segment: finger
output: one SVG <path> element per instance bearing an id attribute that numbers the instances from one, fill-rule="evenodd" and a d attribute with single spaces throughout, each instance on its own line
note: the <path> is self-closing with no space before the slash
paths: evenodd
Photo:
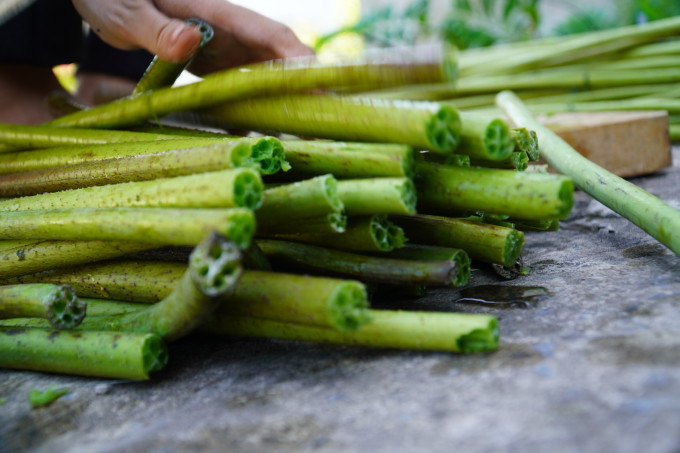
<path id="1" fill-rule="evenodd" d="M 186 61 L 193 56 L 201 43 L 201 34 L 197 27 L 179 19 L 172 19 L 166 16 L 152 6 L 144 9 L 145 13 L 138 21 L 139 25 L 135 39 L 138 45 L 166 61 L 177 63 Z"/>

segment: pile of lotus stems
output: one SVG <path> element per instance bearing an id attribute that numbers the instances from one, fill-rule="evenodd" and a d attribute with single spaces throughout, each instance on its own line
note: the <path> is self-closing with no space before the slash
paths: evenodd
<path id="1" fill-rule="evenodd" d="M 0 301 L 0 367 L 144 380 L 164 366 L 168 355 L 166 343 L 198 331 L 219 335 L 246 335 L 328 343 L 472 353 L 494 351 L 499 345 L 498 320 L 490 315 L 448 312 L 401 311 L 371 308 L 369 296 L 382 291 L 407 295 L 432 287 L 460 288 L 468 284 L 474 263 L 489 263 L 510 268 L 519 260 L 524 244 L 524 229 L 554 231 L 572 208 L 574 184 L 569 176 L 524 170 L 537 160 L 541 141 L 532 124 L 515 129 L 500 117 L 472 113 L 435 101 L 402 102 L 347 94 L 381 87 L 454 82 L 450 53 L 409 53 L 407 58 L 390 52 L 371 59 L 330 65 L 309 62 L 273 62 L 221 72 L 191 86 L 173 87 L 151 86 L 129 98 L 86 110 L 77 109 L 43 126 L 0 125 L 0 282 L 9 294 Z M 227 131 L 284 132 L 301 138 L 241 137 L 195 128 L 176 128 L 156 122 L 164 114 L 189 111 L 200 126 L 219 125 Z M 73 318 L 71 325 L 56 325 L 44 300 L 49 291 L 60 293 L 75 308 L 65 317 L 66 303 L 57 303 L 60 321 Z"/>
<path id="2" fill-rule="evenodd" d="M 669 133 L 674 141 L 680 140 L 680 70 L 680 16 L 642 24 L 557 38 L 553 37 L 461 52 L 459 78 L 455 87 L 439 84 L 435 84 L 383 89 L 370 95 L 384 99 L 437 100 L 460 109 L 475 110 L 489 114 L 498 114 L 494 99 L 497 92 L 512 89 L 535 114 L 547 114 L 563 112 L 583 112 L 649 110 L 667 111 L 669 115 Z"/>

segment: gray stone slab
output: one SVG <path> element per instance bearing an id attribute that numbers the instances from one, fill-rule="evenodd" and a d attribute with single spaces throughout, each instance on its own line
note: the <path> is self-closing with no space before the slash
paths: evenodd
<path id="1" fill-rule="evenodd" d="M 125 382 L 0 370 L 0 397 L 8 399 L 0 408 L 0 451 L 71 452 L 272 452 L 499 452 L 680 452 L 680 259 L 643 232 L 580 192 L 572 215 L 559 232 L 528 234 L 525 261 L 534 270 L 524 278 L 504 282 L 487 269 L 476 270 L 470 286 L 495 285 L 521 291 L 526 287 L 543 287 L 549 294 L 522 305 L 457 303 L 460 290 L 433 290 L 421 300 L 395 302 L 393 306 L 416 309 L 492 313 L 500 319 L 502 344 L 496 353 L 465 356 L 451 354 L 328 346 L 277 340 L 191 337 L 172 345 L 170 366 L 150 382 Z M 675 168 L 632 181 L 680 208 L 680 149 L 675 149 Z M 30 388 L 65 385 L 71 392 L 47 408 L 30 410 L 26 396 Z"/>

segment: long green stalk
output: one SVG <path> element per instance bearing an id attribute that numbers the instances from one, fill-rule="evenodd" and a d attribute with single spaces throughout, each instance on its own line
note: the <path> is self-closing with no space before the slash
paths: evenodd
<path id="1" fill-rule="evenodd" d="M 455 77 L 456 65 L 453 52 L 445 47 L 435 46 L 428 51 L 422 49 L 418 52 L 387 50 L 357 58 L 324 64 L 315 58 L 300 58 L 265 62 L 214 73 L 196 83 L 170 88 L 162 88 L 149 93 L 143 93 L 59 118 L 50 123 L 55 126 L 113 128 L 161 117 L 172 112 L 197 109 L 255 96 L 267 96 L 278 94 L 301 92 L 310 89 L 355 86 L 370 87 L 451 81 Z"/>
<path id="2" fill-rule="evenodd" d="M 266 228 L 276 225 L 281 219 L 286 219 L 315 217 L 342 212 L 344 207 L 337 191 L 337 181 L 332 175 L 328 174 L 309 179 L 266 189 L 262 196 L 262 204 L 256 212 L 258 224 Z"/>
<path id="3" fill-rule="evenodd" d="M 454 286 L 459 287 L 465 286 L 469 281 L 471 274 L 471 263 L 470 258 L 466 251 L 456 248 L 408 243 L 402 247 L 389 252 L 386 256 L 390 258 L 418 260 L 449 260 L 455 262 L 460 271 L 458 280 L 453 283 Z"/>
<path id="4" fill-rule="evenodd" d="M 79 325 L 85 317 L 87 306 L 83 301 L 78 298 L 71 287 L 64 285 L 57 285 L 45 283 L 36 283 L 34 284 L 23 284 L 0 286 L 0 319 L 7 318 L 33 317 L 47 319 L 52 327 L 56 329 L 71 329 Z"/>
<path id="5" fill-rule="evenodd" d="M 300 325 L 246 317 L 235 317 L 227 315 L 216 316 L 201 327 L 202 331 L 214 334 L 276 338 L 323 343 L 388 348 L 412 349 L 468 353 L 488 352 L 497 349 L 499 340 L 497 319 L 491 315 L 379 310 L 369 310 L 371 321 L 354 332 L 342 332 L 332 329 Z"/>
<path id="6" fill-rule="evenodd" d="M 262 174 L 272 174 L 288 167 L 283 149 L 278 140 L 272 137 L 250 138 L 221 137 L 184 138 L 174 137 L 169 140 L 114 143 L 109 144 L 65 146 L 28 151 L 0 154 L 0 174 L 25 172 L 104 160 L 128 158 L 132 159 L 139 158 L 143 161 L 159 159 L 155 157 L 142 157 L 148 154 L 156 155 L 164 152 L 182 150 L 186 151 L 169 154 L 179 156 L 192 155 L 195 166 L 210 165 L 210 159 L 218 159 L 213 170 L 243 166 L 257 166 Z M 249 155 L 245 155 L 244 143 L 252 149 Z M 205 156 L 198 156 L 205 152 Z"/>
<path id="7" fill-rule="evenodd" d="M 660 38 L 676 36 L 680 31 L 680 18 L 673 17 L 640 25 L 635 25 L 559 38 L 553 37 L 522 43 L 512 44 L 462 53 L 460 59 L 461 75 L 465 77 L 475 74 L 488 73 L 498 73 L 504 71 L 518 72 L 539 67 L 555 66 L 628 49 L 638 45 L 655 41 Z"/>
<path id="8" fill-rule="evenodd" d="M 24 210 L 38 210 L 72 208 L 141 207 L 212 208 L 244 207 L 252 209 L 260 206 L 263 186 L 260 175 L 257 171 L 247 168 L 239 168 L 147 181 L 130 182 L 103 186 L 90 187 L 4 200 L 0 201 L 0 211 L 4 212 Z"/>
<path id="9" fill-rule="evenodd" d="M 318 245 L 346 251 L 359 252 L 386 252 L 402 247 L 406 241 L 403 230 L 395 225 L 383 215 L 376 214 L 368 216 L 349 217 L 344 233 L 308 233 L 302 232 L 282 234 L 272 234 L 273 237 L 299 242 Z"/>
<path id="10" fill-rule="evenodd" d="M 563 88 L 575 89 L 580 88 L 603 88 L 630 85 L 658 83 L 668 83 L 680 81 L 680 75 L 676 69 L 642 69 L 620 70 L 597 69 L 586 71 L 546 70 L 529 73 L 490 76 L 462 79 L 457 83 L 456 90 L 451 94 L 457 96 L 463 94 L 487 92 L 495 92 L 504 88 L 515 90 L 524 89 Z"/>
<path id="11" fill-rule="evenodd" d="M 159 336 L 152 334 L 145 334 L 110 332 L 76 332 L 34 328 L 0 327 L 0 367 L 18 369 L 123 379 L 148 379 L 151 373 L 161 370 L 166 365 L 168 355 L 165 345 Z"/>
<path id="12" fill-rule="evenodd" d="M 519 218 L 534 219 L 562 219 L 568 216 L 573 204 L 573 182 L 567 177 L 559 175 L 486 168 L 470 168 L 440 165 L 422 161 L 417 164 L 418 209 L 422 213 L 449 214 L 470 211 L 482 211 L 487 213 L 508 215 Z"/>
<path id="13" fill-rule="evenodd" d="M 188 267 L 181 279 L 175 284 L 173 291 L 158 303 L 150 306 L 142 311 L 106 316 L 86 318 L 79 328 L 86 330 L 107 330 L 131 332 L 154 333 L 169 341 L 175 340 L 189 333 L 216 309 L 222 296 L 234 286 L 242 271 L 240 263 L 241 253 L 235 245 L 215 234 L 211 234 L 195 248 L 190 257 Z"/>
<path id="14" fill-rule="evenodd" d="M 201 34 L 201 40 L 194 54 L 184 61 L 177 63 L 167 61 L 155 56 L 138 82 L 132 94 L 137 94 L 156 89 L 171 86 L 190 63 L 195 55 L 213 38 L 214 32 L 211 26 L 203 20 L 195 18 L 190 18 L 185 20 L 197 28 Z"/>
<path id="15" fill-rule="evenodd" d="M 279 97 L 257 98 L 215 106 L 205 111 L 210 120 L 223 127 L 263 131 L 276 131 L 311 137 L 339 140 L 398 143 L 442 153 L 452 152 L 458 146 L 461 124 L 458 112 L 453 108 L 435 103 L 321 95 L 290 95 Z"/>
<path id="16" fill-rule="evenodd" d="M 222 296 L 223 301 L 217 310 L 222 314 L 228 313 L 234 316 L 249 316 L 286 322 L 291 322 L 336 328 L 342 330 L 354 330 L 369 320 L 366 311 L 368 304 L 365 286 L 357 281 L 250 270 L 246 270 L 240 275 L 232 288 Z M 166 298 L 181 279 L 187 267 L 181 263 L 123 261 L 28 276 L 20 280 L 71 281 L 79 293 L 99 298 L 103 297 L 147 303 L 155 303 Z M 111 314 L 129 311 L 136 313 L 140 311 L 139 305 L 130 307 L 122 302 L 103 303 L 95 302 L 95 312 Z"/>
<path id="17" fill-rule="evenodd" d="M 186 262 L 156 261 L 138 261 L 127 259 L 121 259 L 70 266 L 62 266 L 58 268 L 32 274 L 23 275 L 12 278 L 3 278 L 0 282 L 5 284 L 48 283 L 70 286 L 82 297 L 146 303 L 156 303 L 171 293 L 177 283 L 185 273 L 187 266 Z"/>
<path id="18" fill-rule="evenodd" d="M 146 154 L 153 154 L 165 151 L 214 145 L 233 141 L 233 139 L 195 138 L 181 138 L 173 137 L 169 140 L 128 142 L 88 145 L 72 145 L 7 153 L 0 153 L 0 174 L 23 172 L 109 159 Z"/>
<path id="19" fill-rule="evenodd" d="M 14 240 L 12 241 L 0 241 L 0 275 L 4 278 L 8 278 L 30 274 L 60 267 L 76 265 L 120 257 L 128 254 L 152 249 L 158 245 L 140 242 L 120 241 L 58 241 Z"/>
<path id="20" fill-rule="evenodd" d="M 300 234 L 309 234 L 313 235 L 322 234 L 334 234 L 343 233 L 346 231 L 348 219 L 345 214 L 338 212 L 335 212 L 323 215 L 311 217 L 291 218 L 280 218 L 270 223 L 259 223 L 257 229 L 257 236 L 264 237 L 275 235 Z"/>
<path id="21" fill-rule="evenodd" d="M 371 178 L 342 180 L 338 181 L 338 194 L 344 206 L 346 214 L 350 216 L 378 214 L 414 214 L 416 209 L 416 189 L 410 178 Z"/>
<path id="22" fill-rule="evenodd" d="M 180 176 L 247 166 L 253 166 L 251 145 L 235 141 L 216 145 L 167 151 L 151 154 L 136 155 L 89 162 L 28 172 L 0 175 L 0 196 L 13 197 L 33 195 L 41 193 L 136 181 L 141 181 Z"/>
<path id="23" fill-rule="evenodd" d="M 516 124 L 535 130 L 541 143 L 543 156 L 548 163 L 559 172 L 572 178 L 577 187 L 632 222 L 680 256 L 680 237 L 677 233 L 680 229 L 680 211 L 635 185 L 605 170 L 583 157 L 568 144 L 536 120 L 531 113 L 513 93 L 505 91 L 499 94 L 497 101 L 500 107 Z"/>
<path id="24" fill-rule="evenodd" d="M 161 134 L 121 131 L 101 131 L 72 128 L 66 129 L 49 126 L 38 126 L 0 123 L 0 153 L 19 148 L 24 149 L 45 148 L 69 145 L 85 145 L 140 141 L 161 140 L 170 140 L 176 137 Z"/>
<path id="25" fill-rule="evenodd" d="M 68 209 L 38 210 L 7 212 L 0 216 L 0 239 L 81 240 L 137 241 L 163 245 L 175 245 L 196 246 L 209 232 L 214 231 L 226 237 L 243 248 L 247 247 L 255 231 L 255 220 L 253 211 L 243 208 L 202 209 L 145 208 L 72 208 Z"/>
<path id="26" fill-rule="evenodd" d="M 426 215 L 417 215 L 413 216 L 391 216 L 392 220 L 404 229 L 406 236 L 414 243 L 464 249 L 472 259 L 509 266 L 515 263 L 521 254 L 524 243 L 524 233 L 511 228 L 452 218 Z"/>
<path id="27" fill-rule="evenodd" d="M 596 112 L 619 111 L 646 111 L 650 110 L 667 111 L 671 114 L 680 114 L 680 99 L 673 99 L 661 97 L 655 98 L 646 97 L 642 98 L 625 99 L 609 101 L 577 102 L 553 103 L 544 104 L 542 103 L 530 103 L 531 112 L 542 113 L 579 112 Z"/>
<path id="28" fill-rule="evenodd" d="M 281 273 L 254 271 L 246 271 L 241 277 L 231 292 L 226 296 L 226 300 L 213 316 L 244 316 L 309 325 L 328 327 L 344 331 L 354 331 L 370 321 L 366 289 L 362 283 L 355 281 Z"/>
<path id="29" fill-rule="evenodd" d="M 311 245 L 278 240 L 262 239 L 257 241 L 261 249 L 270 259 L 275 269 L 278 264 L 288 269 L 292 266 L 328 275 L 334 275 L 357 279 L 364 282 L 387 283 L 395 284 L 434 285 L 445 286 L 452 285 L 458 278 L 459 270 L 454 262 L 446 261 L 418 261 L 390 259 L 364 255 Z"/>
<path id="30" fill-rule="evenodd" d="M 281 144 L 285 150 L 286 159 L 290 162 L 292 175 L 303 175 L 303 177 L 313 175 L 332 174 L 338 178 L 397 177 L 407 177 L 412 175 L 414 150 L 410 147 L 405 145 L 396 144 L 345 142 L 318 140 L 282 140 Z"/>

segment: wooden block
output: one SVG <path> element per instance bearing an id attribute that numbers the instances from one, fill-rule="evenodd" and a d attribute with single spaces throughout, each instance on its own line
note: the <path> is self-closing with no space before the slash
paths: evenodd
<path id="1" fill-rule="evenodd" d="M 558 134 L 581 154 L 604 168 L 621 177 L 630 177 L 648 174 L 672 165 L 671 142 L 669 136 L 669 128 L 668 113 L 664 111 L 627 111 L 621 112 L 574 113 L 563 113 L 537 117 L 540 121 Z"/>

